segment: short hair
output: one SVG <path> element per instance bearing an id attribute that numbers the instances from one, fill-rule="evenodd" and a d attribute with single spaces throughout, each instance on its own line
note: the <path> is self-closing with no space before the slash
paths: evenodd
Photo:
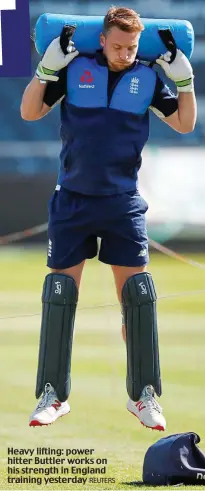
<path id="1" fill-rule="evenodd" d="M 144 30 L 144 26 L 141 21 L 140 15 L 133 10 L 129 8 L 123 7 L 112 6 L 108 11 L 104 19 L 103 32 L 105 36 L 113 27 L 117 27 L 123 31 L 128 32 L 141 32 Z"/>

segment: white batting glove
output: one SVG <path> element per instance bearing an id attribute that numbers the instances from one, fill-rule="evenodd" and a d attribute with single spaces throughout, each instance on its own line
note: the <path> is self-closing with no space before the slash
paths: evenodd
<path id="1" fill-rule="evenodd" d="M 168 63 L 171 58 L 171 53 L 172 52 L 168 51 L 158 59 L 157 58 L 156 63 L 160 65 L 164 70 L 167 77 L 174 81 L 177 87 L 178 92 L 192 92 L 194 88 L 193 81 L 194 76 L 192 68 L 190 63 L 187 57 L 183 54 L 181 50 L 177 49 L 177 53 L 175 58 L 172 63 Z"/>
<path id="2" fill-rule="evenodd" d="M 60 37 L 53 40 L 48 47 L 42 59 L 38 65 L 36 72 L 36 77 L 43 81 L 58 81 L 59 77 L 58 76 L 58 71 L 67 66 L 79 53 L 74 46 L 74 42 L 70 40 L 67 49 L 68 54 L 64 55 L 60 45 Z"/>

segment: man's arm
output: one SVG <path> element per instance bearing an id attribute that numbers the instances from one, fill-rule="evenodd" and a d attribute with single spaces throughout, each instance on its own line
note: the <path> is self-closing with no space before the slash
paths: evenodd
<path id="1" fill-rule="evenodd" d="M 35 76 L 25 90 L 23 96 L 21 104 L 21 115 L 23 119 L 30 121 L 38 120 L 47 114 L 55 103 L 59 101 L 66 94 L 65 81 L 65 69 L 67 72 L 67 66 L 78 54 L 71 39 L 73 33 L 73 29 L 67 37 L 67 55 L 61 50 L 60 37 L 56 38 L 51 42 L 37 68 Z"/>
<path id="2" fill-rule="evenodd" d="M 166 117 L 162 120 L 175 130 L 181 133 L 188 133 L 194 131 L 197 115 L 197 108 L 195 95 L 194 91 L 190 93 L 179 93 L 178 98 L 178 110 L 170 116 Z"/>
<path id="3" fill-rule="evenodd" d="M 196 119 L 196 103 L 194 91 L 190 92 L 179 92 L 177 96 L 173 93 L 167 85 L 166 86 L 157 74 L 155 92 L 152 101 L 149 108 L 164 122 L 168 124 L 172 128 L 176 131 L 182 133 L 187 133 L 193 131 L 195 125 Z"/>
<path id="4" fill-rule="evenodd" d="M 34 77 L 30 83 L 26 88 L 23 95 L 21 106 L 21 115 L 24 120 L 30 121 L 34 121 L 42 118 L 55 106 L 58 101 L 59 103 L 66 94 L 67 76 L 67 67 L 66 67 L 60 71 L 58 75 L 58 80 L 55 82 L 46 82 L 42 83 L 37 77 Z"/>
<path id="5" fill-rule="evenodd" d="M 172 53 L 168 52 L 156 61 L 164 70 L 168 78 L 174 81 L 176 85 L 178 94 L 178 107 L 175 113 L 161 119 L 175 130 L 182 133 L 188 133 L 194 131 L 197 115 L 197 108 L 193 80 L 193 71 L 188 59 L 186 57 L 180 50 L 177 50 L 177 54 L 175 59 L 172 63 L 168 63 L 169 58 Z"/>
<path id="6" fill-rule="evenodd" d="M 34 77 L 26 88 L 24 92 L 22 100 L 20 109 L 22 118 L 27 121 L 34 121 L 40 119 L 46 115 L 51 109 L 48 105 L 44 103 L 44 98 L 47 86 L 47 83 L 41 83 L 38 78 Z"/>

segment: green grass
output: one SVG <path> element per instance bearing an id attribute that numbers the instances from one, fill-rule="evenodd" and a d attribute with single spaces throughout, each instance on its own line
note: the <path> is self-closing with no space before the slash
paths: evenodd
<path id="1" fill-rule="evenodd" d="M 142 466 L 145 453 L 149 446 L 164 435 L 143 428 L 133 416 L 126 411 L 127 394 L 125 388 L 125 348 L 120 335 L 120 315 L 112 275 L 110 268 L 94 260 L 88 261 L 84 271 L 77 314 L 72 367 L 72 392 L 70 398 L 71 414 L 48 427 L 32 429 L 28 427 L 28 416 L 36 404 L 34 393 L 37 359 L 41 305 L 40 300 L 43 280 L 47 270 L 44 264 L 46 257 L 45 251 L 7 248 L 2 250 L 0 262 L 1 272 L 0 301 L 1 359 L 0 382 L 1 386 L 0 431 L 0 457 L 1 461 L 0 482 L 0 489 L 93 489 L 133 489 L 133 483 L 142 479 Z M 205 292 L 189 295 L 184 294 L 186 292 L 205 289 L 204 272 L 197 269 L 161 255 L 152 255 L 149 269 L 154 278 L 159 297 L 182 292 L 183 295 L 159 300 L 158 307 L 161 366 L 163 382 L 163 395 L 161 401 L 168 424 L 166 435 L 179 432 L 194 431 L 202 437 L 200 448 L 205 451 L 204 422 L 205 393 L 204 388 L 204 359 L 205 337 L 204 323 L 205 307 Z M 86 482 L 86 485 L 66 484 L 11 484 L 7 483 L 7 447 L 34 449 L 44 447 L 67 449 L 95 449 L 94 458 L 108 459 L 107 474 L 88 475 L 88 480 L 92 477 L 114 478 L 116 482 L 103 484 Z M 198 261 L 205 262 L 205 256 L 191 255 Z M 30 317 L 26 314 L 38 314 Z M 66 477 L 75 477 L 70 474 Z"/>

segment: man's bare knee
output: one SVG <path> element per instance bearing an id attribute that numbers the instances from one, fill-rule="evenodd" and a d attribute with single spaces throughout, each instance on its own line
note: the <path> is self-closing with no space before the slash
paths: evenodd
<path id="1" fill-rule="evenodd" d="M 51 272 L 54 273 L 64 274 L 69 276 L 73 278 L 75 281 L 77 288 L 79 288 L 82 274 L 83 269 L 85 262 L 86 261 L 84 261 L 79 264 L 71 267 L 70 268 L 60 269 L 51 269 Z"/>

